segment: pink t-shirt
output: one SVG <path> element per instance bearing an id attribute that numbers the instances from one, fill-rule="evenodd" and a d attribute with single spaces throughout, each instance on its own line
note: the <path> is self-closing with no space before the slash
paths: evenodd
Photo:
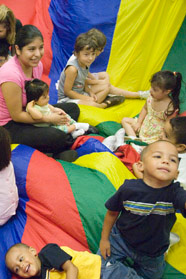
<path id="1" fill-rule="evenodd" d="M 0 126 L 2 126 L 9 122 L 12 119 L 8 110 L 2 93 L 1 86 L 4 82 L 13 82 L 15 83 L 21 88 L 22 92 L 22 103 L 23 109 L 26 105 L 26 93 L 24 88 L 25 86 L 25 82 L 26 80 L 30 80 L 32 79 L 26 77 L 23 71 L 17 56 L 15 56 L 11 59 L 0 68 Z M 43 70 L 43 66 L 41 62 L 39 62 L 38 66 L 33 68 L 33 78 L 36 78 L 41 79 L 42 74 Z"/>
<path id="2" fill-rule="evenodd" d="M 13 215 L 15 215 L 17 206 L 18 206 L 18 192 L 15 180 L 14 168 L 13 167 L 12 162 L 10 162 L 10 163 L 7 167 L 0 171 L 0 225 L 2 225 L 6 223 L 12 216 Z"/>

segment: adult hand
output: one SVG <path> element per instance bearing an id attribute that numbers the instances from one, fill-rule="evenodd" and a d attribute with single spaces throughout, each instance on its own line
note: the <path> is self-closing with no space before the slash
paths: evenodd
<path id="1" fill-rule="evenodd" d="M 49 122 L 55 125 L 67 125 L 69 124 L 69 120 L 65 112 L 63 113 L 52 113 L 49 117 L 48 115 L 49 121 Z"/>
<path id="2" fill-rule="evenodd" d="M 101 238 L 100 245 L 100 250 L 101 254 L 106 261 L 106 259 L 109 255 L 110 257 L 110 241 L 108 240 L 102 240 Z"/>
<path id="3" fill-rule="evenodd" d="M 54 112 L 60 115 L 63 115 L 61 114 L 66 115 L 66 113 L 60 108 L 55 107 L 54 110 Z"/>

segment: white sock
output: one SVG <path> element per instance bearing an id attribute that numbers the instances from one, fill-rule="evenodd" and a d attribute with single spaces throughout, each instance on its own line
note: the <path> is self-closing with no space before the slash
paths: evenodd
<path id="1" fill-rule="evenodd" d="M 121 146 L 125 144 L 124 141 L 125 132 L 124 128 L 119 129 L 115 134 L 116 140 L 116 147 L 115 145 L 116 149 L 120 146 Z"/>
<path id="2" fill-rule="evenodd" d="M 172 233 L 171 231 L 169 239 L 170 241 L 170 246 L 169 247 L 175 244 L 180 241 L 180 239 L 179 235 L 175 234 L 177 233 Z"/>
<path id="3" fill-rule="evenodd" d="M 144 148 L 144 146 L 141 146 L 134 143 L 130 143 L 131 147 L 132 146 L 140 155 L 141 153 Z"/>
<path id="4" fill-rule="evenodd" d="M 115 135 L 114 136 L 110 136 L 106 138 L 102 141 L 102 145 L 103 144 L 112 151 L 115 151 L 116 138 Z"/>
<path id="5" fill-rule="evenodd" d="M 78 122 L 74 123 L 74 124 L 76 128 L 76 130 L 83 129 L 85 131 L 87 131 L 89 128 L 89 124 L 87 123 L 79 123 Z"/>
<path id="6" fill-rule="evenodd" d="M 79 136 L 83 135 L 85 132 L 83 129 L 78 129 L 80 130 L 76 130 L 71 133 L 71 134 L 73 138 L 74 139 L 78 137 Z"/>

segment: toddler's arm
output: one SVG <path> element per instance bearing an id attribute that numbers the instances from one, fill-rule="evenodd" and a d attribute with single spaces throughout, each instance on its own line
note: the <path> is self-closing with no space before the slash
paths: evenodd
<path id="1" fill-rule="evenodd" d="M 133 128 L 135 132 L 139 132 L 142 124 L 144 120 L 145 116 L 146 118 L 147 112 L 147 105 L 146 102 L 142 109 L 140 113 L 138 118 L 137 123 L 136 122 L 133 126 Z"/>
<path id="2" fill-rule="evenodd" d="M 34 101 L 32 101 L 28 103 L 26 109 L 26 110 L 34 120 L 37 120 L 42 119 L 43 116 L 42 113 L 35 108 L 34 107 Z"/>
<path id="3" fill-rule="evenodd" d="M 119 212 L 107 210 L 107 212 L 104 220 L 102 232 L 100 244 L 100 250 L 101 254 L 105 260 L 108 257 L 106 256 L 110 256 L 110 245 L 109 236 L 112 228 L 119 214 Z"/>
<path id="4" fill-rule="evenodd" d="M 65 95 L 72 99 L 78 99 L 86 101 L 94 101 L 92 97 L 86 96 L 79 93 L 73 90 L 72 89 L 74 83 L 77 76 L 77 69 L 73 66 L 69 66 L 65 71 L 66 79 L 65 77 L 64 87 L 64 91 Z"/>
<path id="5" fill-rule="evenodd" d="M 69 260 L 68 260 L 62 265 L 62 269 L 66 272 L 66 279 L 78 279 L 78 268 Z"/>

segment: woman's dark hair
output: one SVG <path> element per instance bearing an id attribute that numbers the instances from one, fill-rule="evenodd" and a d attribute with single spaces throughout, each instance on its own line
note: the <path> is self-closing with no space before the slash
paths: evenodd
<path id="1" fill-rule="evenodd" d="M 1 152 L 0 159 L 0 171 L 2 170 L 9 165 L 11 158 L 11 142 L 9 133 L 5 128 L 0 126 L 0 148 Z"/>
<path id="2" fill-rule="evenodd" d="M 33 100 L 36 101 L 42 96 L 44 91 L 49 89 L 48 84 L 44 82 L 41 80 L 37 79 L 33 79 L 33 80 L 25 82 L 25 87 L 27 99 L 27 103 Z"/>
<path id="3" fill-rule="evenodd" d="M 35 38 L 40 37 L 43 42 L 43 37 L 41 32 L 40 31 L 36 26 L 32 25 L 25 25 L 21 27 L 16 35 L 15 45 L 17 45 L 18 46 L 20 50 L 25 46 L 31 43 Z"/>
<path id="4" fill-rule="evenodd" d="M 170 120 L 170 124 L 172 128 L 172 131 L 175 137 L 177 145 L 178 144 L 186 144 L 186 116 L 182 116 L 184 117 L 175 117 L 171 119 Z"/>
<path id="5" fill-rule="evenodd" d="M 92 37 L 87 35 L 87 33 L 81 33 L 76 39 L 74 49 L 75 53 L 79 53 L 81 50 L 85 49 L 89 50 L 93 49 L 94 52 L 98 47 L 98 44 L 96 39 Z"/>
<path id="6" fill-rule="evenodd" d="M 179 114 L 180 107 L 180 103 L 179 96 L 181 88 L 182 77 L 181 73 L 177 72 L 167 71 L 159 71 L 153 75 L 150 81 L 151 83 L 157 86 L 163 90 L 171 90 L 170 94 L 169 95 L 171 99 L 171 103 L 170 103 L 168 108 L 166 112 L 165 113 L 166 116 L 168 116 L 172 115 L 177 109 Z M 173 105 L 173 111 L 172 109 L 170 110 L 171 105 Z"/>
<path id="7" fill-rule="evenodd" d="M 8 57 L 9 53 L 9 47 L 8 43 L 5 42 L 1 42 L 0 47 L 0 56 L 2 56 L 6 58 Z"/>

